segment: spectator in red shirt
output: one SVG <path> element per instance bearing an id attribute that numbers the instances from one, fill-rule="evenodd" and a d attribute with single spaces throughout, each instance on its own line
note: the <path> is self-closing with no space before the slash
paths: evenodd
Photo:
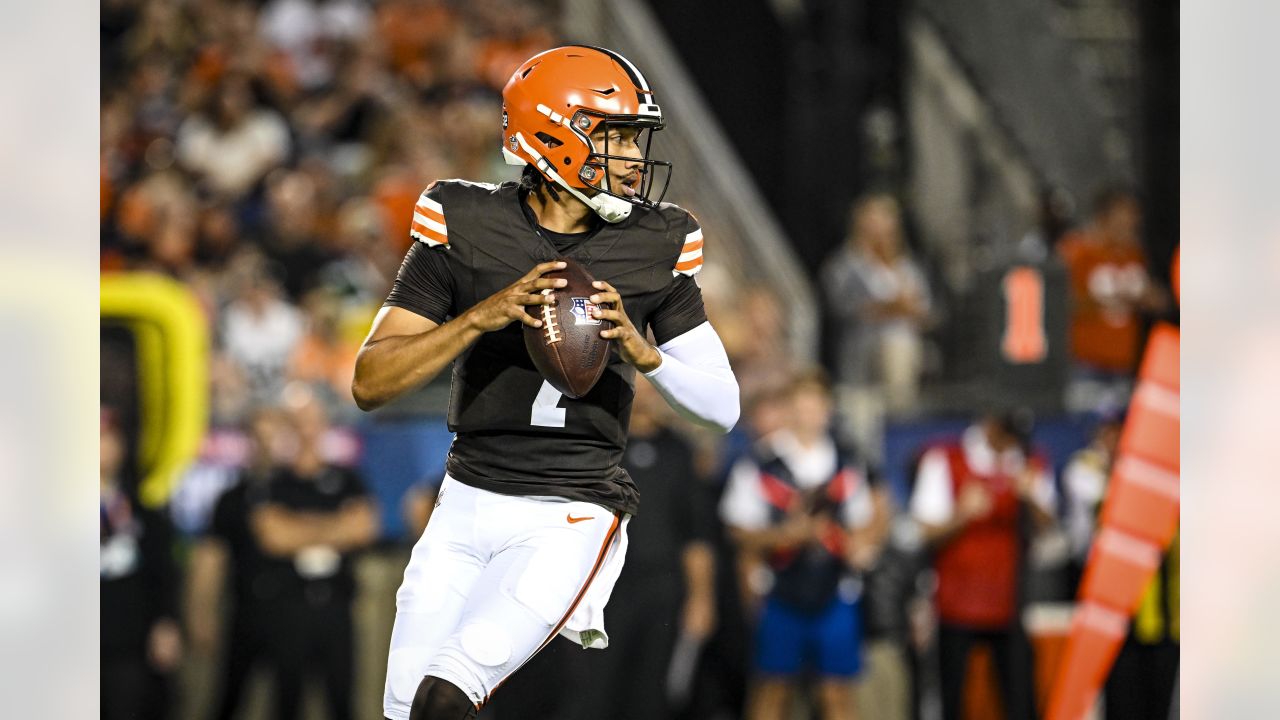
<path id="1" fill-rule="evenodd" d="M 951 720 L 961 718 L 961 706 L 970 650 L 974 643 L 983 642 L 991 646 L 1008 720 L 1035 718 L 1031 671 L 1031 650 L 1021 627 L 1019 597 L 1024 540 L 1020 519 L 1025 510 L 1041 529 L 1052 523 L 1056 499 L 1051 470 L 1044 457 L 1029 451 L 1031 420 L 1027 414 L 1016 412 L 988 416 L 968 428 L 961 438 L 929 448 L 921 458 L 911 501 L 911 514 L 921 526 L 927 542 L 934 548 L 938 585 L 939 645 L 944 718 Z"/>

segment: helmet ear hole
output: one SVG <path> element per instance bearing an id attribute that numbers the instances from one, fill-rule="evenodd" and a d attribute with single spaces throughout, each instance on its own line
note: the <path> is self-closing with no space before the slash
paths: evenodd
<path id="1" fill-rule="evenodd" d="M 544 132 L 537 132 L 534 136 L 549 148 L 553 149 L 563 144 L 560 140 L 549 134 Z"/>

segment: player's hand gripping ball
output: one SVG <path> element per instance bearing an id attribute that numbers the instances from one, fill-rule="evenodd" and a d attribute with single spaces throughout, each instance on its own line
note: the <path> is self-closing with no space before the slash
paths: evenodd
<path id="1" fill-rule="evenodd" d="M 543 278 L 568 280 L 565 287 L 540 291 L 554 300 L 551 304 L 528 306 L 525 312 L 541 321 L 541 327 L 523 326 L 525 346 L 534 364 L 549 383 L 563 394 L 575 399 L 586 395 L 601 377 L 608 363 L 613 341 L 602 337 L 600 332 L 614 328 L 613 322 L 595 316 L 596 307 L 589 298 L 598 292 L 592 285 L 594 279 L 581 265 L 572 260 L 561 258 L 567 264 L 563 270 L 551 270 Z"/>

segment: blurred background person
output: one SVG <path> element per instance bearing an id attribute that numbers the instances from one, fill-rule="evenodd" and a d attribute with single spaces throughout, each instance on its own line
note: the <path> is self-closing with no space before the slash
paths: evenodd
<path id="1" fill-rule="evenodd" d="M 873 489 L 867 469 L 840 448 L 831 433 L 834 405 L 826 375 L 816 370 L 795 375 L 788 387 L 786 425 L 761 439 L 751 455 L 735 464 L 719 508 L 742 554 L 769 569 L 752 574 L 765 579 L 757 588 L 762 600 L 755 628 L 754 670 L 747 715 L 752 720 L 781 720 L 789 716 L 793 693 L 807 673 L 816 678 L 819 715 L 828 720 L 855 718 L 854 682 L 862 666 L 862 638 L 857 571 L 870 567 L 881 549 L 887 527 L 887 498 Z"/>
<path id="2" fill-rule="evenodd" d="M 443 475 L 431 477 L 416 483 L 406 491 L 401 504 L 401 513 L 406 525 L 410 544 L 415 543 L 425 529 L 433 512 Z"/>
<path id="3" fill-rule="evenodd" d="M 1063 471 L 1064 523 L 1070 548 L 1071 588 L 1077 585 L 1086 562 L 1095 534 L 1100 508 L 1105 497 L 1120 435 L 1123 428 L 1124 412 L 1118 410 L 1100 413 L 1088 445 L 1072 454 Z"/>
<path id="4" fill-rule="evenodd" d="M 1122 403 L 1131 386 L 1130 381 L 1136 366 L 1145 319 L 1170 307 L 1169 295 L 1149 276 L 1146 255 L 1141 240 L 1141 207 L 1134 194 L 1122 189 L 1109 189 L 1100 193 L 1094 203 L 1091 221 L 1088 226 L 1064 236 L 1057 249 L 1069 272 L 1071 289 L 1071 348 L 1076 367 L 1076 382 L 1072 394 L 1072 404 L 1079 409 L 1088 410 L 1109 403 L 1114 406 Z"/>
<path id="5" fill-rule="evenodd" d="M 716 630 L 704 646 L 694 682 L 698 690 L 682 716 L 690 720 L 739 718 L 744 716 L 750 665 L 750 634 L 758 599 L 746 580 L 758 566 L 757 558 L 738 553 L 732 530 L 718 513 L 712 517 L 713 529 L 711 540 L 714 553 L 716 582 Z M 790 417 L 789 374 L 781 370 L 753 388 L 741 386 L 744 397 L 742 419 L 725 440 L 713 476 L 713 500 L 718 503 L 724 495 L 728 479 L 739 460 L 749 456 L 753 446 L 763 438 L 786 426 Z"/>
<path id="6" fill-rule="evenodd" d="M 238 198 L 250 192 L 269 171 L 287 159 L 291 147 L 288 127 L 278 113 L 258 103 L 249 78 L 238 74 L 228 74 L 219 84 L 202 112 L 190 116 L 182 125 L 177 134 L 177 156 L 181 164 L 200 180 L 203 186 L 218 196 Z"/>
<path id="7" fill-rule="evenodd" d="M 1028 533 L 1024 529 L 1024 511 L 1037 531 L 1053 524 L 1057 498 L 1050 465 L 1029 447 L 1033 418 L 1025 411 L 987 414 L 965 430 L 962 437 L 932 446 L 921 457 L 909 509 L 934 553 L 937 587 L 938 635 L 944 719 L 961 719 L 963 691 L 969 674 L 971 648 L 977 643 L 988 644 L 993 654 L 1006 716 L 1012 720 L 1035 718 L 1031 648 L 1021 623 L 1022 582 Z"/>
<path id="8" fill-rule="evenodd" d="M 230 720 L 242 708 L 251 674 L 255 669 L 273 670 L 266 648 L 267 622 L 271 617 L 269 601 L 278 590 L 279 579 L 287 572 L 287 561 L 267 555 L 260 546 L 248 522 L 253 508 L 265 500 L 281 461 L 287 457 L 285 417 L 278 407 L 261 407 L 254 411 L 248 423 L 250 448 L 247 461 L 231 485 L 217 497 L 208 527 L 192 548 L 189 563 L 187 622 L 193 653 L 218 657 L 215 699 L 208 716 L 214 720 Z M 222 600 L 228 596 L 230 605 L 224 613 Z"/>
<path id="9" fill-rule="evenodd" d="M 285 374 L 289 381 L 301 381 L 322 394 L 322 399 L 331 416 L 340 421 L 350 421 L 357 411 L 350 392 L 355 366 L 358 344 L 342 334 L 340 305 L 336 294 L 317 288 L 306 295 L 302 305 L 306 321 L 306 331 L 290 354 Z"/>
<path id="10" fill-rule="evenodd" d="M 881 550 L 863 576 L 864 588 L 862 597 L 864 650 L 864 671 L 858 680 L 857 703 L 860 718 L 875 720 L 907 720 L 913 716 L 913 695 L 917 686 L 913 677 L 913 663 L 916 658 L 911 613 L 919 604 L 926 603 L 919 590 L 921 572 L 927 561 L 922 552 L 919 530 L 907 515 L 898 513 L 887 498 L 880 501 L 890 508 L 883 514 L 890 526 Z M 875 491 L 885 496 L 889 494 L 882 483 L 875 486 Z"/>
<path id="11" fill-rule="evenodd" d="M 267 404 L 277 401 L 284 386 L 289 359 L 304 334 L 304 319 L 298 309 L 283 296 L 279 281 L 273 275 L 272 269 L 264 262 L 255 262 L 240 280 L 235 297 L 222 314 L 221 343 L 222 352 L 244 376 L 252 403 Z"/>
<path id="12" fill-rule="evenodd" d="M 836 338 L 835 376 L 848 399 L 849 426 L 864 452 L 879 447 L 881 426 L 886 412 L 896 415 L 912 411 L 916 405 L 924 359 L 923 333 L 931 312 L 931 295 L 927 278 L 906 247 L 903 236 L 901 212 L 897 199 L 887 194 L 874 194 L 861 197 L 851 208 L 846 240 L 824 264 L 821 282 Z"/>
<path id="13" fill-rule="evenodd" d="M 100 648 L 101 676 L 100 697 L 101 717 L 111 720 L 156 720 L 169 716 L 172 674 L 182 659 L 183 643 L 177 616 L 179 573 L 172 554 L 173 528 L 165 513 L 145 507 L 136 498 L 136 482 L 126 476 L 127 455 L 123 435 L 111 410 L 102 407 L 100 427 Z"/>
<path id="14" fill-rule="evenodd" d="M 354 641 L 352 606 L 356 591 L 351 555 L 376 540 L 379 526 L 377 511 L 358 473 L 328 462 L 325 441 L 329 426 L 322 402 L 308 387 L 292 383 L 283 395 L 293 449 L 289 462 L 273 475 L 264 499 L 251 508 L 249 522 L 254 538 L 267 555 L 288 561 L 277 566 L 278 593 L 264 604 L 263 618 L 267 632 L 266 641 L 276 676 L 276 716 L 282 720 L 299 718 L 304 680 L 319 680 L 330 719 L 353 717 Z"/>

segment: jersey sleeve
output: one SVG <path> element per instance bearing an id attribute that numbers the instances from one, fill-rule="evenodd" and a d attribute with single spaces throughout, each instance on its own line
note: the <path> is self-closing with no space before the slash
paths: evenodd
<path id="1" fill-rule="evenodd" d="M 673 282 L 667 294 L 653 315 L 650 321 L 656 342 L 660 346 L 706 322 L 707 318 L 699 286 L 691 276 L 679 275 Z"/>
<path id="2" fill-rule="evenodd" d="M 422 242 L 415 242 L 407 252 L 384 306 L 401 307 L 440 324 L 453 314 L 453 278 L 443 252 Z"/>

